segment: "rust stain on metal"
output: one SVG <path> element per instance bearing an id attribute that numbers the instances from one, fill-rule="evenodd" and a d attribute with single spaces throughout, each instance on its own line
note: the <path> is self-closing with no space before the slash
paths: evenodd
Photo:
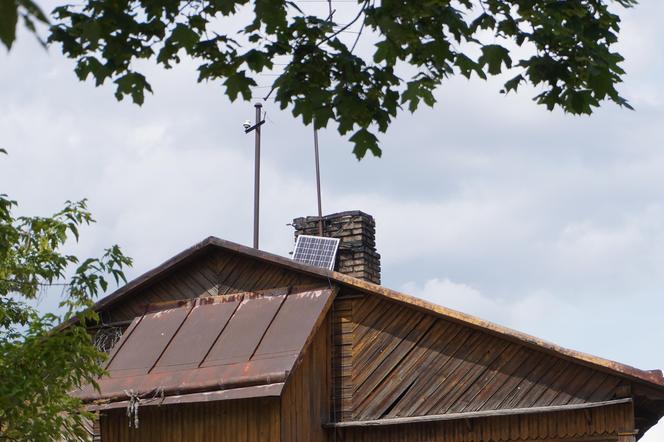
<path id="1" fill-rule="evenodd" d="M 240 303 L 239 299 L 222 303 L 211 303 L 195 306 L 159 359 L 156 363 L 152 372 L 174 371 L 184 369 L 197 368 L 226 325 Z"/>
<path id="2" fill-rule="evenodd" d="M 166 396 L 183 395 L 282 383 L 286 381 L 316 324 L 327 308 L 335 290 L 328 288 L 292 290 L 279 289 L 258 293 L 248 293 L 241 296 L 203 298 L 174 306 L 170 304 L 163 310 L 152 310 L 134 323 L 108 365 L 109 376 L 98 381 L 100 393 L 89 385 L 73 394 L 88 402 L 102 400 L 110 401 L 127 400 L 127 390 L 141 396 L 158 394 Z M 252 395 L 261 389 L 247 389 Z"/>
<path id="3" fill-rule="evenodd" d="M 199 364 L 203 367 L 249 361 L 260 341 L 270 325 L 286 297 L 285 293 L 276 295 L 250 299 L 245 299 L 239 306 L 234 316 L 205 359 Z"/>

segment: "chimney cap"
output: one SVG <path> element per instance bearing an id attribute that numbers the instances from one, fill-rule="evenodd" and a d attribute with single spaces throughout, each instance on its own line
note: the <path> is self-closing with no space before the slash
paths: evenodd
<path id="1" fill-rule="evenodd" d="M 346 217 L 351 216 L 357 216 L 364 217 L 369 219 L 374 220 L 373 216 L 362 211 L 358 210 L 352 210 L 350 211 L 345 211 L 324 215 L 320 217 L 316 215 L 312 215 L 295 218 L 294 221 L 305 220 L 317 220 L 321 219 L 325 221 L 330 219 L 334 219 Z"/>

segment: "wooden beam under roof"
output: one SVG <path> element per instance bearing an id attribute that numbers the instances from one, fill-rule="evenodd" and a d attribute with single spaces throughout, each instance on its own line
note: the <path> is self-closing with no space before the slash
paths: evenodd
<path id="1" fill-rule="evenodd" d="M 322 425 L 326 428 L 356 428 L 382 426 L 389 426 L 407 424 L 437 422 L 441 421 L 462 420 L 502 416 L 523 415 L 538 414 L 563 411 L 582 410 L 621 404 L 632 403 L 631 398 L 591 403 L 577 404 L 554 406 L 491 410 L 475 412 L 452 413 L 440 415 L 431 415 L 358 421 L 347 421 L 326 423 Z"/>

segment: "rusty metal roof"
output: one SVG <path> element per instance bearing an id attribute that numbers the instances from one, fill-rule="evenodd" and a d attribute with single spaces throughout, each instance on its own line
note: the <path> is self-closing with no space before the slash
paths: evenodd
<path id="1" fill-rule="evenodd" d="M 106 367 L 110 375 L 98 381 L 100 393 L 88 386 L 74 394 L 87 402 L 103 400 L 110 401 L 126 400 L 129 392 L 143 398 L 160 396 L 168 397 L 207 392 L 237 390 L 236 394 L 225 394 L 218 397 L 244 397 L 242 391 L 253 396 L 265 390 L 271 395 L 280 390 L 295 365 L 310 337 L 314 334 L 331 303 L 335 288 L 303 289 L 284 288 L 260 292 L 204 298 L 183 302 L 163 304 L 133 321 L 110 355 Z M 272 387 L 264 390 L 247 388 L 268 385 Z"/>
<path id="2" fill-rule="evenodd" d="M 562 347 L 530 335 L 451 309 L 375 284 L 337 272 L 302 264 L 287 258 L 214 237 L 208 237 L 132 281 L 96 303 L 94 309 L 99 311 L 122 299 L 173 269 L 193 259 L 201 253 L 214 249 L 218 249 L 247 256 L 301 273 L 319 277 L 323 280 L 328 281 L 366 293 L 384 297 L 445 318 L 546 352 L 602 371 L 619 375 L 664 390 L 664 376 L 661 370 L 642 370 L 631 366 Z"/>

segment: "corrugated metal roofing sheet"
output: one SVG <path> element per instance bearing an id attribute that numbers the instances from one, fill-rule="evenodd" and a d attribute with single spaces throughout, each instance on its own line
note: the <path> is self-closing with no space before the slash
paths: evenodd
<path id="1" fill-rule="evenodd" d="M 196 299 L 189 302 L 168 305 L 134 320 L 112 352 L 106 367 L 110 376 L 99 380 L 100 393 L 89 386 L 74 394 L 85 401 L 104 400 L 127 400 L 127 392 L 141 396 L 169 396 L 240 388 L 252 386 L 283 383 L 292 369 L 303 348 L 332 301 L 333 288 L 289 290 L 284 288 L 258 293 L 252 293 Z"/>

